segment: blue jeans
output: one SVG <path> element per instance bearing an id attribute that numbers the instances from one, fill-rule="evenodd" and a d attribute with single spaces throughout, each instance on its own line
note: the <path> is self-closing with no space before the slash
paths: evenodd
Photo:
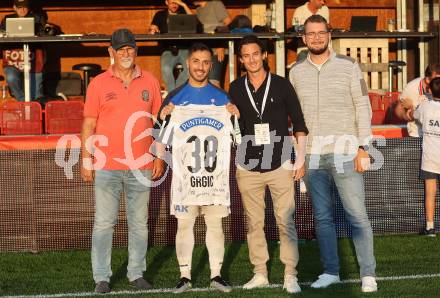
<path id="1" fill-rule="evenodd" d="M 118 220 L 120 193 L 124 191 L 126 203 L 126 212 L 128 227 L 128 256 L 127 277 L 131 281 L 143 276 L 143 273 L 146 269 L 146 253 L 148 245 L 148 229 L 147 225 L 148 215 L 148 206 L 150 194 L 150 188 L 139 182 L 130 170 L 100 170 L 95 172 L 95 217 L 92 238 L 92 246 L 91 257 L 92 261 L 93 277 L 96 283 L 100 281 L 109 281 L 112 274 L 111 267 L 111 256 L 114 227 Z M 151 170 L 142 170 L 141 173 L 150 180 L 151 178 Z"/>
<path id="2" fill-rule="evenodd" d="M 166 85 L 167 91 L 170 92 L 187 81 L 188 77 L 188 71 L 187 67 L 186 60 L 188 56 L 188 50 L 184 49 L 179 49 L 177 55 L 173 55 L 169 49 L 163 52 L 160 59 L 161 67 L 162 77 Z M 180 63 L 183 67 L 183 71 L 179 75 L 176 80 L 174 79 L 173 70 L 175 66 Z"/>
<path id="3" fill-rule="evenodd" d="M 5 75 L 7 84 L 12 96 L 19 101 L 25 101 L 24 86 L 24 73 L 14 67 L 5 67 L 3 68 Z M 33 100 L 39 98 L 43 96 L 43 73 L 32 73 L 32 71 L 29 75 L 30 79 L 30 99 Z"/>
<path id="4" fill-rule="evenodd" d="M 329 154 L 324 155 L 308 155 L 306 158 L 306 164 L 307 170 L 304 179 L 308 190 L 311 196 L 315 220 L 315 227 L 317 239 L 319 243 L 321 259 L 324 267 L 324 273 L 338 275 L 340 270 L 337 248 L 337 239 L 333 212 L 334 208 L 334 199 L 331 192 L 333 180 L 336 186 L 348 221 L 352 229 L 352 236 L 360 269 L 360 273 L 361 277 L 368 276 L 375 276 L 375 270 L 376 264 L 373 249 L 373 235 L 371 225 L 366 212 L 365 203 L 365 196 L 363 176 L 354 170 L 354 160 L 342 162 L 340 156 Z M 319 158 L 319 162 L 316 162 L 316 158 Z"/>

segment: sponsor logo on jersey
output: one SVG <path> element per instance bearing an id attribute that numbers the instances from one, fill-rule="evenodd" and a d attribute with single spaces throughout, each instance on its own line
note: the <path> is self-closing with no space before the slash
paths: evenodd
<path id="1" fill-rule="evenodd" d="M 198 118 L 193 118 L 186 121 L 180 125 L 180 129 L 185 132 L 191 128 L 198 126 L 209 126 L 219 131 L 224 127 L 224 124 L 215 119 L 207 117 L 196 117 Z"/>
<path id="2" fill-rule="evenodd" d="M 190 212 L 188 210 L 188 206 L 182 205 L 176 205 L 174 206 L 175 212 L 186 213 Z"/>

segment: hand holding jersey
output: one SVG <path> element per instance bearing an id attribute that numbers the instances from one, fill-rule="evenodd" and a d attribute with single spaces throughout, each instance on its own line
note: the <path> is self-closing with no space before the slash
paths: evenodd
<path id="1" fill-rule="evenodd" d="M 173 150 L 172 159 L 173 173 L 171 193 L 171 215 L 183 208 L 179 206 L 194 205 L 198 206 L 221 205 L 230 206 L 229 179 L 230 153 L 232 126 L 229 114 L 223 106 L 199 105 L 189 105 L 187 106 L 175 106 L 169 122 L 161 137 L 162 142 L 171 143 L 167 140 L 171 140 Z"/>
<path id="2" fill-rule="evenodd" d="M 171 213 L 175 215 L 178 221 L 178 227 L 176 237 L 176 252 L 179 265 L 181 278 L 175 289 L 175 293 L 183 292 L 191 288 L 191 271 L 192 255 L 194 244 L 194 225 L 197 215 L 204 215 L 206 226 L 206 245 L 208 250 L 211 275 L 211 286 L 223 292 L 228 292 L 232 289 L 220 276 L 224 253 L 224 235 L 222 227 L 222 217 L 229 215 L 229 181 L 230 135 L 232 127 L 225 105 L 229 102 L 229 97 L 225 92 L 208 83 L 208 75 L 212 65 L 212 50 L 205 45 L 197 43 L 190 46 L 187 64 L 190 76 L 187 83 L 171 92 L 165 100 L 159 117 L 163 120 L 171 114 L 167 129 L 162 129 L 159 138 L 163 141 L 168 140 L 173 129 L 172 146 L 173 176 L 171 198 Z"/>
<path id="3" fill-rule="evenodd" d="M 160 118 L 161 120 L 165 120 L 166 117 L 171 114 L 174 108 L 174 104 L 172 103 L 170 103 L 164 107 L 163 108 L 160 113 Z"/>
<path id="4" fill-rule="evenodd" d="M 240 113 L 236 105 L 230 103 L 229 102 L 226 106 L 227 111 L 232 115 L 237 117 L 237 119 L 240 118 Z"/>

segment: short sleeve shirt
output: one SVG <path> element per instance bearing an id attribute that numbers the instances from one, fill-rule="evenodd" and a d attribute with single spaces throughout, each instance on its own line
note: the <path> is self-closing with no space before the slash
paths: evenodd
<path id="1" fill-rule="evenodd" d="M 159 81 L 150 73 L 137 68 L 137 75 L 127 87 L 120 78 L 116 77 L 111 68 L 93 79 L 88 87 L 84 112 L 84 117 L 91 117 L 97 119 L 95 135 L 100 136 L 108 141 L 95 143 L 95 169 L 116 170 L 141 169 L 152 169 L 152 156 L 149 152 L 152 144 L 152 132 L 153 122 L 152 115 L 157 115 L 162 102 Z"/>
<path id="2" fill-rule="evenodd" d="M 434 100 L 426 100 L 419 105 L 414 114 L 415 119 L 422 125 L 423 135 L 423 144 L 421 168 L 425 171 L 440 174 L 440 153 L 439 149 L 440 145 L 440 101 Z"/>
<path id="3" fill-rule="evenodd" d="M 295 18 L 298 20 L 299 24 L 303 25 L 305 21 L 308 17 L 312 16 L 313 14 L 308 8 L 307 6 L 308 2 L 303 5 L 297 8 L 294 12 L 294 14 L 292 20 L 292 24 L 294 24 L 294 20 Z M 329 10 L 327 6 L 322 6 L 317 12 L 316 14 L 320 15 L 326 19 L 328 23 L 329 21 Z"/>

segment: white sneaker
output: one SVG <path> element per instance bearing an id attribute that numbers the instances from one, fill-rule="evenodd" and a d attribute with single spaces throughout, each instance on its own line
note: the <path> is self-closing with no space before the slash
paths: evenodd
<path id="1" fill-rule="evenodd" d="M 362 292 L 368 293 L 371 292 L 375 292 L 377 291 L 377 287 L 376 278 L 371 276 L 364 276 L 366 277 L 362 277 L 362 286 L 361 288 Z"/>
<path id="2" fill-rule="evenodd" d="M 269 285 L 268 279 L 267 278 L 264 274 L 258 273 L 256 273 L 251 280 L 244 285 L 243 284 L 243 289 L 251 289 L 265 286 Z"/>
<path id="3" fill-rule="evenodd" d="M 285 289 L 288 293 L 292 294 L 301 292 L 301 289 L 298 283 L 297 277 L 289 274 L 284 276 L 284 282 L 283 289 Z"/>
<path id="4" fill-rule="evenodd" d="M 311 284 L 311 287 L 314 288 L 325 288 L 331 285 L 332 284 L 338 283 L 340 282 L 340 278 L 339 275 L 334 275 L 323 273 L 325 274 L 321 274 L 316 281 Z"/>

